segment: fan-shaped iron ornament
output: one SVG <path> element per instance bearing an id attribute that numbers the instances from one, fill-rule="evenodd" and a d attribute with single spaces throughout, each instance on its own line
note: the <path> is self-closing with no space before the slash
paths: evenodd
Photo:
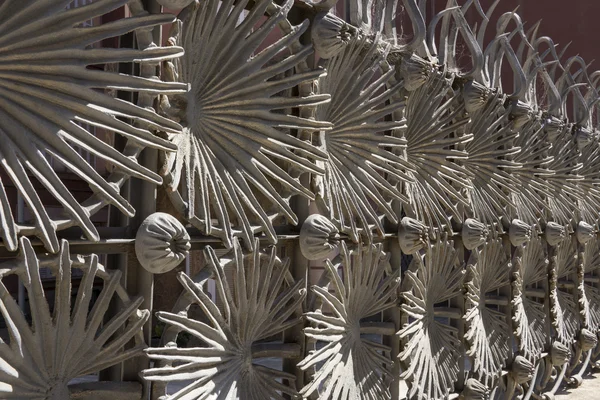
<path id="1" fill-rule="evenodd" d="M 0 268 L 0 312 L 8 328 L 9 341 L 0 340 L 0 397 L 4 399 L 52 400 L 69 398 L 69 384 L 73 379 L 92 374 L 141 354 L 146 345 L 143 337 L 142 326 L 149 319 L 149 310 L 139 310 L 143 297 L 130 298 L 121 284 L 121 272 L 117 270 L 108 270 L 100 264 L 96 255 L 84 258 L 70 255 L 68 242 L 62 240 L 59 255 L 37 258 L 28 238 L 21 238 L 20 243 L 20 254 L 16 260 L 4 263 Z M 18 276 L 22 281 L 29 298 L 31 321 L 30 323 L 3 282 L 10 276 Z M 47 298 L 42 281 L 42 268 L 48 268 L 55 280 L 55 298 L 53 302 Z M 77 270 L 82 273 L 74 303 L 71 290 Z M 122 303 L 114 316 L 107 318 L 110 303 L 118 300 Z M 103 281 L 103 288 L 96 300 L 92 302 L 96 279 Z"/>
<path id="2" fill-rule="evenodd" d="M 513 319 L 515 323 L 515 334 L 519 342 L 519 348 L 523 355 L 532 362 L 537 362 L 547 342 L 546 313 L 543 306 L 547 295 L 546 285 L 548 274 L 548 261 L 543 242 L 539 236 L 535 235 L 532 239 L 521 248 L 518 248 L 518 252 L 514 258 L 516 270 L 513 275 L 513 297 L 512 301 L 513 313 Z"/>
<path id="3" fill-rule="evenodd" d="M 450 322 L 462 318 L 462 310 L 458 305 L 453 303 L 461 293 L 465 272 L 459 260 L 453 241 L 443 237 L 428 245 L 422 253 L 416 253 L 405 277 L 410 283 L 411 291 L 403 292 L 405 302 L 401 306 L 402 312 L 406 315 L 408 322 L 398 334 L 405 343 L 399 359 L 407 366 L 401 376 L 408 381 L 410 387 L 409 398 L 420 399 L 445 398 L 451 392 L 459 373 L 458 357 L 461 351 L 461 346 L 457 329 Z"/>
<path id="4" fill-rule="evenodd" d="M 598 210 L 600 210 L 600 192 L 597 186 L 597 183 L 600 177 L 600 144 L 596 135 L 583 149 L 581 153 L 582 168 L 579 173 L 583 178 L 578 182 L 578 186 L 581 191 L 581 198 L 579 201 L 579 207 L 581 216 L 581 220 L 585 221 L 598 229 Z"/>
<path id="5" fill-rule="evenodd" d="M 171 138 L 178 151 L 168 155 L 162 172 L 174 204 L 192 224 L 207 234 L 219 237 L 230 248 L 234 236 L 242 237 L 248 246 L 253 246 L 253 234 L 261 230 L 273 244 L 277 239 L 272 220 L 283 214 L 292 225 L 298 223 L 289 203 L 290 196 L 298 194 L 312 199 L 314 194 L 300 183 L 298 175 L 305 172 L 323 174 L 322 168 L 315 165 L 314 160 L 324 161 L 327 155 L 306 141 L 291 134 L 290 129 L 310 132 L 328 128 L 331 124 L 289 114 L 287 109 L 311 107 L 329 100 L 330 94 L 290 96 L 290 91 L 298 85 L 305 86 L 325 73 L 321 70 L 307 70 L 305 60 L 313 51 L 312 46 L 300 45 L 298 39 L 308 28 L 308 20 L 294 27 L 285 19 L 294 1 L 286 1 L 280 6 L 269 0 L 262 0 L 254 3 L 211 0 L 192 2 L 179 16 L 182 26 L 181 30 L 176 26 L 173 41 L 183 46 L 186 52 L 171 74 L 173 78 L 190 84 L 190 90 L 185 96 L 173 97 L 168 104 L 163 101 L 163 111 L 184 125 L 183 134 Z M 264 48 L 267 38 L 279 32 L 282 37 Z"/>
<path id="6" fill-rule="evenodd" d="M 583 253 L 583 273 L 580 279 L 579 286 L 579 292 L 581 296 L 580 301 L 580 308 L 584 322 L 587 328 L 594 332 L 600 330 L 600 290 L 598 286 L 600 275 L 600 241 L 597 236 L 585 244 L 585 249 Z"/>
<path id="7" fill-rule="evenodd" d="M 325 164 L 325 175 L 316 177 L 317 192 L 322 197 L 330 219 L 338 223 L 342 232 L 349 234 L 354 241 L 359 241 L 362 235 L 368 242 L 372 241 L 373 227 L 379 236 L 384 236 L 383 215 L 392 221 L 397 222 L 396 214 L 391 206 L 391 200 L 396 199 L 406 203 L 408 199 L 400 192 L 399 182 L 406 182 L 411 179 L 405 174 L 410 165 L 396 153 L 406 148 L 406 140 L 385 133 L 392 131 L 398 131 L 405 128 L 405 120 L 394 120 L 393 111 L 399 112 L 405 106 L 398 95 L 403 82 L 393 83 L 394 68 L 381 73 L 381 65 L 386 52 L 375 42 L 370 44 L 364 39 L 356 39 L 326 63 L 327 75 L 319 80 L 319 91 L 331 94 L 331 102 L 321 105 L 317 109 L 317 119 L 333 123 L 333 129 L 321 134 L 323 150 L 327 152 L 328 158 Z"/>
<path id="8" fill-rule="evenodd" d="M 306 313 L 306 318 L 314 325 L 305 329 L 306 336 L 326 344 L 307 356 L 298 366 L 304 370 L 316 366 L 316 371 L 311 382 L 302 389 L 301 394 L 306 397 L 318 392 L 318 398 L 324 400 L 349 400 L 359 398 L 372 400 L 392 398 L 388 388 L 392 379 L 391 368 L 393 361 L 390 357 L 391 348 L 376 342 L 369 335 L 394 335 L 395 327 L 393 323 L 362 322 L 366 318 L 376 316 L 380 313 L 395 306 L 400 270 L 389 273 L 389 256 L 384 253 L 381 245 L 363 248 L 359 247 L 352 252 L 342 243 L 341 254 L 341 262 L 335 265 L 328 259 L 326 263 L 326 272 L 331 280 L 330 289 L 334 289 L 335 293 L 330 293 L 327 287 L 314 286 L 313 290 L 323 305 L 315 311 Z M 333 316 L 326 312 L 325 307 L 333 309 Z M 326 387 L 318 389 L 325 383 Z"/>
<path id="9" fill-rule="evenodd" d="M 509 256 L 504 248 L 501 240 L 493 239 L 479 249 L 473 250 L 467 264 L 466 301 L 465 319 L 467 327 L 465 338 L 468 344 L 467 354 L 473 358 L 472 372 L 479 382 L 483 383 L 489 388 L 496 384 L 510 354 L 509 342 L 510 334 L 510 323 L 506 311 L 509 301 L 507 290 L 510 286 L 510 272 L 512 265 Z"/>
<path id="10" fill-rule="evenodd" d="M 517 131 L 512 129 L 509 112 L 504 106 L 504 97 L 499 92 L 494 93 L 488 92 L 483 106 L 471 113 L 470 121 L 465 127 L 466 132 L 473 135 L 473 139 L 464 146 L 468 156 L 463 162 L 465 168 L 471 175 L 471 182 L 467 191 L 472 216 L 486 225 L 495 227 L 501 232 L 503 228 L 502 219 L 509 220 L 513 207 L 511 196 L 517 190 L 510 171 L 520 168 L 519 164 L 510 159 L 521 150 L 513 144 L 518 135 Z M 474 96 L 470 92 L 475 91 L 465 89 L 464 96 Z M 471 86 L 481 86 L 472 81 Z"/>
<path id="11" fill-rule="evenodd" d="M 551 318 L 552 324 L 556 330 L 559 341 L 568 345 L 572 344 L 579 329 L 580 323 L 578 316 L 578 295 L 575 290 L 577 285 L 578 263 L 578 253 L 571 237 L 565 239 L 555 248 L 553 256 L 551 260 L 550 285 L 550 296 Z"/>
<path id="12" fill-rule="evenodd" d="M 258 400 L 309 399 L 332 400 L 551 399 L 563 381 L 579 386 L 590 365 L 600 367 L 600 243 L 600 135 L 599 128 L 600 73 L 541 33 L 540 25 L 527 26 L 514 11 L 491 18 L 499 0 L 485 10 L 480 0 L 438 2 L 421 0 L 363 1 L 215 0 L 0 0 L 0 237 L 4 245 L 0 267 L 0 399 L 49 399 L 135 400 L 147 394 L 137 374 L 149 381 L 152 400 Z M 195 271 L 202 256 L 207 265 L 191 277 L 181 272 L 178 277 L 183 289 L 171 312 L 158 312 L 158 325 L 149 324 L 151 297 L 141 298 L 132 293 L 159 294 L 173 268 Z M 75 383 L 71 380 L 109 368 L 99 376 L 121 377 L 129 382 Z M 83 184 L 87 199 L 61 180 L 56 165 Z M 161 345 L 145 348 L 149 333 L 163 329 Z M 106 253 L 107 269 L 99 264 L 100 255 L 77 256 L 73 253 Z M 181 10 L 177 18 L 161 13 L 161 7 Z M 401 40 L 407 22 L 413 38 Z M 99 227 L 105 205 L 110 215 Z"/>
<path id="13" fill-rule="evenodd" d="M 98 231 L 89 217 L 105 205 L 110 204 L 131 217 L 135 211 L 118 189 L 130 175 L 158 184 L 163 181 L 158 174 L 138 164 L 135 158 L 144 147 L 169 151 L 176 150 L 175 145 L 154 135 L 151 130 L 159 129 L 176 134 L 182 129 L 179 125 L 147 109 L 109 96 L 100 90 L 111 89 L 154 94 L 184 93 L 187 86 L 177 83 L 166 83 L 159 80 L 102 71 L 89 66 L 115 62 L 155 62 L 180 56 L 183 49 L 176 47 L 164 48 L 153 45 L 146 49 L 113 49 L 92 47 L 99 41 L 140 29 L 171 22 L 174 17 L 167 15 L 138 15 L 97 26 L 82 26 L 84 22 L 128 4 L 126 0 L 117 1 L 101 0 L 75 8 L 66 8 L 70 1 L 51 1 L 41 2 L 5 0 L 0 5 L 0 157 L 7 177 L 16 187 L 32 215 L 32 226 L 16 223 L 10 205 L 5 182 L 0 186 L 0 235 L 8 249 L 17 250 L 18 235 L 37 235 L 49 251 L 57 252 L 60 245 L 55 231 L 74 225 L 79 226 L 89 240 L 99 241 Z M 50 165 L 48 156 L 85 181 L 94 193 L 93 197 L 82 204 L 78 202 Z M 91 133 L 83 124 L 123 136 L 133 144 L 125 154 L 120 152 Z M 106 179 L 76 151 L 75 146 L 111 163 L 117 171 Z M 64 209 L 64 217 L 51 218 L 33 181 L 39 182 Z M 126 122 L 116 117 L 132 119 L 136 124 Z"/>
<path id="14" fill-rule="evenodd" d="M 582 194 L 578 184 L 584 177 L 579 174 L 583 166 L 580 160 L 580 154 L 574 137 L 568 130 L 558 135 L 550 148 L 549 153 L 552 157 L 552 161 L 548 164 L 548 168 L 554 173 L 544 178 L 547 184 L 547 189 L 550 195 L 547 198 L 547 205 L 553 220 L 565 226 L 570 226 L 574 220 L 578 209 L 578 202 L 582 200 Z"/>
<path id="15" fill-rule="evenodd" d="M 180 390 L 166 398 L 171 400 L 182 399 L 224 399 L 235 398 L 250 400 L 281 399 L 281 393 L 294 397 L 299 395 L 294 387 L 295 376 L 260 364 L 260 360 L 271 356 L 279 360 L 299 356 L 300 345 L 265 341 L 300 323 L 299 305 L 305 296 L 302 280 L 289 285 L 289 262 L 282 262 L 276 255 L 276 247 L 262 253 L 259 242 L 254 244 L 255 251 L 244 253 L 241 244 L 235 238 L 231 258 L 219 259 L 211 247 L 206 248 L 205 255 L 216 281 L 218 299 L 212 300 L 203 287 L 206 282 L 195 282 L 182 272 L 177 275 L 189 300 L 188 307 L 177 313 L 157 312 L 157 318 L 181 332 L 186 332 L 202 342 L 204 347 L 185 348 L 175 347 L 153 348 L 145 350 L 150 359 L 167 364 L 146 370 L 141 373 L 146 380 L 162 382 L 191 381 Z M 191 304 L 200 307 L 207 321 L 195 319 L 188 314 Z M 228 279 L 227 274 L 231 268 L 233 277 Z"/>
<path id="16" fill-rule="evenodd" d="M 470 187 L 469 173 L 456 162 L 467 158 L 467 154 L 463 147 L 472 138 L 472 134 L 462 132 L 461 128 L 470 121 L 464 110 L 464 103 L 459 100 L 459 96 L 452 87 L 452 79 L 438 72 L 432 72 L 423 85 L 407 96 L 405 116 L 407 121 L 407 128 L 404 134 L 407 144 L 407 160 L 414 171 L 407 171 L 412 182 L 405 184 L 405 191 L 409 201 L 406 207 L 406 214 L 423 222 L 431 228 L 452 231 L 452 221 L 460 223 L 463 219 L 458 206 L 462 205 L 468 208 L 469 204 L 461 189 Z"/>
<path id="17" fill-rule="evenodd" d="M 532 119 L 521 126 L 513 144 L 522 150 L 513 156 L 513 161 L 521 167 L 511 171 L 511 177 L 517 190 L 511 193 L 511 202 L 514 206 L 515 215 L 521 220 L 530 225 L 538 224 L 540 220 L 544 220 L 549 206 L 545 200 L 550 196 L 546 179 L 554 173 L 549 167 L 552 157 L 548 154 L 551 143 L 547 138 L 544 127 L 538 119 Z"/>

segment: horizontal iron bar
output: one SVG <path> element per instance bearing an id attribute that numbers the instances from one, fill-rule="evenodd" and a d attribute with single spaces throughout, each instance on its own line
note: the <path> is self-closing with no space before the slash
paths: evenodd
<path id="1" fill-rule="evenodd" d="M 103 239 L 97 242 L 92 242 L 80 239 L 78 240 L 69 240 L 69 244 L 70 252 L 76 254 L 89 254 L 93 253 L 104 254 L 114 254 L 125 253 L 134 251 L 134 239 Z M 42 242 L 36 239 L 37 240 L 30 240 L 35 252 L 42 253 L 46 252 Z M 11 252 L 3 246 L 0 246 L 0 258 L 12 258 L 16 256 L 17 252 Z"/>
<path id="2" fill-rule="evenodd" d="M 390 335 L 394 335 L 397 330 L 394 323 L 390 322 L 360 322 L 360 334 L 369 334 Z"/>
<path id="3" fill-rule="evenodd" d="M 434 307 L 434 313 L 435 317 L 449 318 L 454 319 L 458 319 L 462 318 L 462 313 L 460 309 L 459 308 L 449 307 Z"/>
<path id="4" fill-rule="evenodd" d="M 576 283 L 572 281 L 568 280 L 569 281 L 560 281 L 557 283 L 557 287 L 561 289 L 572 289 L 576 288 Z"/>
<path id="5" fill-rule="evenodd" d="M 547 296 L 547 292 L 545 290 L 541 289 L 535 289 L 531 288 L 533 289 L 526 289 L 525 291 L 525 295 L 529 297 L 544 298 Z"/>
<path id="6" fill-rule="evenodd" d="M 486 295 L 485 298 L 485 304 L 492 305 L 506 306 L 509 304 L 509 300 L 506 296 L 490 295 Z"/>

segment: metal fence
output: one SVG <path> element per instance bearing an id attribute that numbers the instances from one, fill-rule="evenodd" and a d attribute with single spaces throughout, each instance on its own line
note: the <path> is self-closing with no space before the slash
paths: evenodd
<path id="1" fill-rule="evenodd" d="M 63 1 L 0 0 L 0 230 L 6 259 L 0 267 L 0 398 L 5 399 L 370 399 L 551 399 L 562 384 L 577 386 L 600 361 L 600 237 L 600 139 L 597 116 L 599 71 L 591 72 L 581 56 L 568 57 L 537 24 L 526 28 L 516 12 L 493 15 L 498 2 L 485 6 L 478 0 L 450 1 L 440 11 L 424 0 L 321 2 L 259 0 Z M 175 272 L 180 285 L 171 310 L 156 310 L 152 296 Z M 81 202 L 57 174 L 65 170 L 90 185 L 91 197 Z M 96 226 L 91 217 L 108 207 L 108 226 Z M 191 269 L 191 252 L 202 250 L 202 268 Z M 62 212 L 50 212 L 40 193 L 50 196 Z M 109 38 L 119 38 L 118 49 L 97 45 Z M 9 284 L 19 281 L 24 289 L 17 297 Z M 110 166 L 108 175 L 96 169 L 98 161 Z"/>

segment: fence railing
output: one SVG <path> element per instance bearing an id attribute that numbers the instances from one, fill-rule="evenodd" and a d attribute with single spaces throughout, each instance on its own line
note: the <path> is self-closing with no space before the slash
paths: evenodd
<path id="1" fill-rule="evenodd" d="M 600 136 L 597 129 L 598 77 L 581 56 L 570 57 L 543 32 L 543 25 L 525 26 L 516 11 L 494 15 L 498 0 L 486 8 L 479 0 L 451 1 L 440 11 L 424 0 L 324 2 L 204 0 L 37 2 L 6 0 L 0 3 L 0 162 L 30 220 L 15 217 L 16 202 L 3 186 L 0 192 L 0 235 L 9 258 L 0 267 L 0 398 L 37 399 L 89 398 L 172 399 L 551 399 L 562 385 L 580 386 L 583 376 L 600 365 Z M 59 177 L 53 160 L 89 184 L 92 196 L 81 203 Z M 152 299 L 176 276 L 180 292 L 169 293 L 172 309 L 158 309 Z M 62 206 L 63 214 L 49 213 L 37 194 L 41 186 Z M 90 217 L 108 206 L 109 227 L 96 227 Z M 100 17 L 126 5 L 131 13 L 108 23 Z M 114 36 L 123 38 L 118 50 L 92 45 Z M 108 177 L 96 171 L 97 158 L 113 166 Z M 202 268 L 193 268 L 190 252 L 202 250 Z M 122 62 L 121 73 L 90 67 Z M 96 129 L 116 135 L 114 144 L 99 140 Z M 20 309 L 10 285 L 18 280 L 24 287 L 19 296 Z M 161 6 L 180 11 L 176 17 L 161 12 Z"/>

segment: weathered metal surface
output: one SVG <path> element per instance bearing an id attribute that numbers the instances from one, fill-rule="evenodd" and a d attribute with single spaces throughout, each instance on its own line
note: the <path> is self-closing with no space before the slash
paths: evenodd
<path id="1" fill-rule="evenodd" d="M 191 247 L 189 235 L 184 226 L 174 217 L 165 213 L 154 213 L 144 220 L 140 226 L 136 235 L 135 242 L 136 255 L 141 265 L 150 272 L 156 274 L 164 273 L 173 269 L 183 262 L 189 255 L 189 251 Z"/>
<path id="2" fill-rule="evenodd" d="M 0 107 L 3 169 L 16 187 L 33 216 L 31 226 L 21 226 L 15 222 L 4 186 L 0 192 L 2 236 L 6 248 L 17 250 L 17 237 L 23 234 L 38 236 L 49 251 L 58 252 L 59 246 L 56 231 L 71 225 L 79 226 L 90 241 L 99 240 L 98 234 L 89 217 L 105 204 L 111 204 L 127 215 L 134 216 L 135 210 L 119 192 L 119 187 L 131 176 L 160 184 L 163 180 L 157 173 L 138 164 L 135 159 L 144 147 L 173 151 L 177 146 L 154 135 L 149 128 L 178 132 L 181 126 L 151 110 L 120 101 L 94 89 L 116 89 L 135 92 L 172 93 L 186 91 L 185 85 L 107 72 L 86 67 L 102 63 L 159 61 L 181 56 L 182 48 L 162 48 L 155 45 L 145 51 L 134 49 L 113 49 L 89 47 L 99 41 L 139 29 L 169 22 L 174 17 L 167 15 L 144 15 L 125 19 L 100 27 L 83 27 L 82 23 L 120 7 L 128 2 L 100 1 L 79 8 L 65 9 L 70 1 L 26 2 L 4 0 L 0 5 L 1 22 L 2 76 Z M 53 170 L 45 155 L 49 155 L 88 183 L 94 194 L 93 198 L 80 205 Z M 124 155 L 80 126 L 78 122 L 102 128 L 128 138 L 132 144 Z M 32 177 L 42 184 L 63 207 L 65 215 L 58 220 L 49 216 L 32 183 Z M 111 163 L 116 172 L 109 177 L 103 177 L 73 149 L 75 145 Z M 138 128 L 115 117 L 146 121 L 148 127 Z"/>
<path id="3" fill-rule="evenodd" d="M 142 352 L 146 345 L 142 335 L 141 327 L 147 320 L 150 314 L 149 310 L 139 310 L 143 297 L 129 298 L 126 291 L 120 283 L 121 271 L 111 271 L 99 264 L 97 256 L 71 259 L 68 242 L 63 241 L 58 255 L 38 260 L 28 240 L 24 237 L 20 241 L 21 255 L 13 262 L 5 262 L 0 268 L 0 279 L 4 280 L 12 274 L 20 277 L 29 296 L 31 323 L 27 320 L 17 303 L 11 296 L 4 283 L 0 283 L 2 294 L 1 312 L 8 329 L 9 340 L 0 342 L 0 352 L 2 359 L 0 394 L 1 398 L 30 399 L 64 399 L 69 397 L 69 381 L 81 377 L 122 362 Z M 56 281 L 53 305 L 46 297 L 42 283 L 41 267 L 49 268 Z M 74 271 L 82 271 L 82 277 L 77 290 L 75 303 L 72 298 L 72 282 Z M 94 304 L 90 310 L 95 278 L 103 280 L 103 288 Z M 109 319 L 105 315 L 110 303 L 118 299 L 122 304 L 117 314 Z M 133 339 L 135 343 L 125 351 L 123 347 Z"/>
<path id="4" fill-rule="evenodd" d="M 432 9 L 427 0 L 322 2 L 205 0 L 114 1 L 0 0 L 0 161 L 3 171 L 0 194 L 0 232 L 7 261 L 0 265 L 0 323 L 0 397 L 11 399 L 121 398 L 184 399 L 420 399 L 551 398 L 561 384 L 579 385 L 591 366 L 600 366 L 600 237 L 600 135 L 597 128 L 600 72 L 591 72 L 581 56 L 570 57 L 535 25 L 527 30 L 515 11 L 493 17 L 496 1 L 486 10 L 478 0 L 449 0 L 444 9 Z M 165 327 L 162 341 L 147 348 L 150 326 L 153 282 L 203 248 L 207 265 L 194 277 L 178 274 L 183 289 L 174 309 L 156 313 Z M 51 167 L 54 159 L 90 186 L 91 197 L 79 202 Z M 96 228 L 91 217 L 108 205 L 130 217 L 128 228 Z M 155 214 L 156 186 L 163 183 L 177 215 Z M 134 31 L 138 48 L 108 48 L 96 43 Z M 125 362 L 101 377 L 131 382 L 72 383 L 73 379 Z M 139 74 L 118 74 L 95 66 L 117 62 L 139 64 Z M 112 173 L 103 176 L 80 153 L 81 149 L 112 165 Z M 106 143 L 92 134 L 95 128 L 126 138 L 125 148 Z M 396 35 L 404 22 L 397 15 L 401 6 L 414 37 L 403 41 Z M 132 15 L 102 24 L 101 16 L 126 6 Z M 18 303 L 7 288 L 14 275 L 24 286 Z M 102 268 L 97 258 L 118 252 L 122 261 Z M 40 196 L 44 189 L 64 213 L 51 212 Z M 166 47 L 161 47 L 161 24 L 172 23 Z M 116 90 L 133 93 L 134 103 L 109 96 Z M 160 5 L 181 10 L 177 17 L 159 13 Z M 22 201 L 18 219 L 9 182 Z M 180 389 L 167 394 L 167 383 L 181 381 Z M 49 267 L 48 284 L 40 276 Z M 30 222 L 21 223 L 26 208 Z"/>
<path id="5" fill-rule="evenodd" d="M 299 345 L 291 343 L 260 343 L 300 322 L 300 315 L 296 312 L 305 294 L 304 282 L 289 282 L 289 264 L 278 259 L 274 248 L 264 253 L 258 250 L 245 255 L 237 238 L 234 242 L 234 258 L 222 264 L 213 249 L 207 247 L 206 256 L 216 278 L 218 301 L 212 300 L 200 286 L 205 282 L 195 282 L 182 272 L 179 277 L 190 303 L 178 313 L 160 312 L 156 316 L 167 324 L 200 339 L 204 346 L 195 348 L 180 348 L 168 346 L 161 348 L 150 348 L 145 351 L 152 360 L 164 361 L 167 365 L 143 371 L 143 378 L 152 381 L 193 381 L 174 394 L 172 398 L 244 398 L 257 400 L 277 397 L 279 393 L 297 396 L 294 386 L 294 375 L 256 364 L 257 360 L 270 357 L 281 359 L 294 356 L 299 350 Z M 187 314 L 191 303 L 200 306 L 205 315 L 206 322 L 197 320 Z M 227 279 L 227 268 L 232 268 L 233 281 Z"/>
<path id="6" fill-rule="evenodd" d="M 328 259 L 325 272 L 330 282 L 329 286 L 313 286 L 313 290 L 321 305 L 315 310 L 305 314 L 306 319 L 312 324 L 304 330 L 307 337 L 327 344 L 311 352 L 298 366 L 302 369 L 315 368 L 316 372 L 312 380 L 302 389 L 301 394 L 306 397 L 319 392 L 319 387 L 326 382 L 326 390 L 320 390 L 318 398 L 323 400 L 327 399 L 346 400 L 358 398 L 375 399 L 390 397 L 388 386 L 392 380 L 391 369 L 393 362 L 390 356 L 391 349 L 367 336 L 387 336 L 396 334 L 394 324 L 386 322 L 366 322 L 365 319 L 374 316 L 396 305 L 397 289 L 400 283 L 399 270 L 389 271 L 389 256 L 384 253 L 381 245 L 358 248 L 352 252 L 342 242 L 341 257 L 335 265 Z M 339 274 L 343 268 L 343 280 Z M 331 288 L 335 294 L 330 293 Z"/>
<path id="7" fill-rule="evenodd" d="M 281 7 L 268 0 L 256 2 L 245 11 L 246 2 L 225 1 L 211 0 L 204 2 L 194 2 L 180 14 L 181 27 L 175 26 L 171 41 L 182 45 L 186 53 L 175 65 L 169 75 L 190 84 L 189 93 L 162 101 L 163 112 L 182 123 L 185 127 L 183 133 L 171 137 L 178 150 L 167 156 L 163 172 L 174 203 L 192 224 L 208 234 L 218 236 L 229 248 L 233 245 L 232 236 L 241 236 L 249 247 L 253 246 L 254 232 L 262 232 L 275 244 L 277 239 L 272 223 L 273 218 L 283 215 L 294 226 L 298 221 L 289 204 L 289 197 L 296 193 L 313 199 L 315 195 L 291 175 L 289 169 L 320 174 L 322 170 L 313 160 L 324 160 L 325 154 L 314 146 L 289 134 L 289 129 L 317 130 L 327 128 L 329 123 L 278 112 L 291 108 L 306 107 L 327 101 L 331 95 L 288 96 L 277 95 L 304 82 L 316 79 L 325 72 L 316 70 L 286 76 L 286 71 L 303 62 L 313 51 L 312 47 L 300 45 L 298 40 L 308 27 L 308 21 L 294 27 L 285 19 L 294 2 L 288 0 Z M 261 51 L 260 47 L 271 33 L 275 33 L 282 28 L 285 35 Z M 286 55 L 287 47 L 293 49 L 292 54 Z M 266 12 L 268 18 L 260 22 Z M 254 29 L 261 22 L 261 30 Z"/>

